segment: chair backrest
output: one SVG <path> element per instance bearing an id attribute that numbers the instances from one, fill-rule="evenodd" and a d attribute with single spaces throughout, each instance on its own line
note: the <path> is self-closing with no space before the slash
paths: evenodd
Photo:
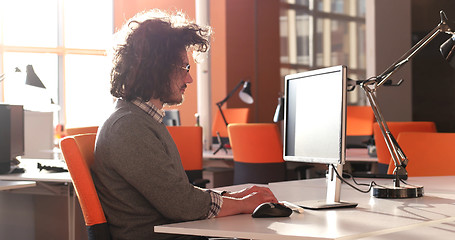
<path id="1" fill-rule="evenodd" d="M 374 114 L 370 106 L 347 106 L 347 117 L 346 136 L 369 136 L 373 135 L 373 124 L 375 120 Z"/>
<path id="2" fill-rule="evenodd" d="M 66 131 L 67 136 L 70 136 L 80 134 L 93 133 L 97 133 L 98 127 L 99 126 L 90 126 L 86 127 L 82 127 L 72 128 L 67 128 Z"/>
<path id="3" fill-rule="evenodd" d="M 455 150 L 454 146 L 455 140 L 455 133 L 418 132 L 403 132 L 398 135 L 397 141 L 405 153 L 409 161 L 406 169 L 408 172 L 408 176 L 442 176 L 455 175 Z M 390 163 L 388 173 L 391 174 L 395 167 Z"/>
<path id="4" fill-rule="evenodd" d="M 228 124 L 229 137 L 232 149 L 234 161 L 234 184 L 249 183 L 266 183 L 286 180 L 286 166 L 283 157 L 283 150 L 279 131 L 277 125 L 270 123 L 249 123 L 245 124 Z"/>
<path id="5" fill-rule="evenodd" d="M 229 124 L 234 123 L 248 123 L 249 119 L 249 108 L 225 108 L 227 109 L 223 109 L 223 113 L 226 118 L 226 119 Z M 217 136 L 216 133 L 218 131 L 221 137 L 227 138 L 228 134 L 226 126 L 224 121 L 219 111 L 217 111 L 214 118 L 212 126 L 212 136 L 215 137 Z"/>
<path id="6" fill-rule="evenodd" d="M 234 160 L 234 161 L 252 163 L 269 163 L 284 162 L 283 157 L 283 151 L 282 144 L 280 140 L 280 134 L 276 124 L 268 123 L 248 123 L 246 124 L 229 124 L 228 128 Z"/>
<path id="7" fill-rule="evenodd" d="M 65 137 L 60 142 L 60 146 L 68 168 L 84 217 L 88 232 L 89 240 L 102 239 L 110 239 L 110 237 L 106 219 L 91 176 L 90 167 L 94 161 L 94 150 L 96 134 L 92 133 L 84 134 Z"/>
<path id="8" fill-rule="evenodd" d="M 182 163 L 185 170 L 202 170 L 203 151 L 202 142 L 202 128 L 198 126 L 168 126 L 167 128 L 173 139 L 178 148 Z"/>
<path id="9" fill-rule="evenodd" d="M 206 187 L 206 184 L 210 182 L 208 179 L 203 179 L 203 160 L 202 131 L 202 127 L 196 126 L 166 126 L 173 139 L 178 149 L 182 163 L 182 164 L 190 183 L 197 186 L 204 188 Z"/>
<path id="10" fill-rule="evenodd" d="M 387 122 L 387 126 L 394 137 L 397 138 L 401 132 L 436 132 L 436 127 L 434 122 L 424 122 L 413 121 L 409 122 Z M 374 137 L 376 146 L 376 150 L 378 161 L 378 163 L 385 164 L 390 164 L 391 156 L 388 149 L 381 131 L 378 123 L 376 122 L 373 126 Z"/>

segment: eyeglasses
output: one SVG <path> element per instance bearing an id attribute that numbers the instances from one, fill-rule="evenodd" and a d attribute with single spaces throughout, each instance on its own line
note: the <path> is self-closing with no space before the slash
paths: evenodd
<path id="1" fill-rule="evenodd" d="M 184 67 L 182 66 L 180 67 L 184 70 L 186 70 L 187 74 L 190 70 L 190 66 L 191 68 L 190 64 L 188 64 Z"/>

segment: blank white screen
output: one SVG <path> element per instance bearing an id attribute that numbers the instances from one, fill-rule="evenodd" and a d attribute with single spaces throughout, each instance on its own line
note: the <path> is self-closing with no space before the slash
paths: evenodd
<path id="1" fill-rule="evenodd" d="M 341 66 L 323 69 L 290 75 L 286 76 L 285 131 L 285 143 L 284 156 L 285 160 L 322 163 L 329 164 L 338 164 L 344 162 L 345 115 L 345 68 Z"/>

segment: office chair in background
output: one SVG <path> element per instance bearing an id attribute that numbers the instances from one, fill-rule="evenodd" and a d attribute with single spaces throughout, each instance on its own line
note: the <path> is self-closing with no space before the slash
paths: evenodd
<path id="1" fill-rule="evenodd" d="M 454 147 L 455 139 L 455 133 L 420 132 L 402 132 L 397 136 L 397 141 L 409 160 L 409 162 L 406 168 L 409 177 L 422 176 L 444 176 L 455 175 L 455 151 Z M 388 173 L 392 174 L 394 169 L 394 165 L 392 161 L 389 165 Z"/>
<path id="2" fill-rule="evenodd" d="M 347 148 L 366 148 L 369 140 L 373 138 L 373 124 L 375 120 L 374 114 L 372 108 L 369 106 L 347 106 L 347 110 L 346 133 Z"/>
<path id="3" fill-rule="evenodd" d="M 286 180 L 286 165 L 283 159 L 283 149 L 278 128 L 275 124 L 269 123 L 255 123 L 237 124 L 228 124 L 228 131 L 234 159 L 234 184 L 254 183 L 261 184 Z"/>
<path id="4" fill-rule="evenodd" d="M 378 161 L 378 173 L 383 174 L 387 173 L 391 159 L 391 156 L 388 149 L 378 123 L 376 122 L 373 126 L 374 137 L 375 141 L 377 157 Z M 397 137 L 402 132 L 436 132 L 436 126 L 434 122 L 428 122 L 411 121 L 407 122 L 387 122 L 388 127 L 393 136 Z M 404 154 L 407 154 L 406 150 Z"/>
<path id="5" fill-rule="evenodd" d="M 98 130 L 98 126 L 90 126 L 86 127 L 82 127 L 72 128 L 67 128 L 66 131 L 66 135 L 69 136 L 80 134 L 94 133 L 96 134 Z"/>
<path id="6" fill-rule="evenodd" d="M 205 188 L 207 183 L 209 183 L 209 180 L 203 178 L 203 160 L 202 131 L 202 127 L 196 126 L 166 126 L 173 139 L 178 149 L 183 166 L 188 177 L 190 182 L 194 185 L 200 187 Z"/>
<path id="7" fill-rule="evenodd" d="M 101 204 L 94 185 L 90 171 L 90 167 L 94 161 L 94 150 L 96 134 L 91 133 L 65 137 L 60 142 L 60 146 L 72 179 L 73 185 L 83 212 L 84 218 L 88 233 L 88 240 L 106 240 L 111 239 L 107 221 L 104 214 Z"/>
<path id="8" fill-rule="evenodd" d="M 227 109 L 223 109 L 223 114 L 225 115 L 226 119 L 229 124 L 234 123 L 248 123 L 249 121 L 249 112 L 250 112 L 249 108 L 225 108 Z M 228 139 L 229 137 L 226 124 L 225 123 L 219 111 L 217 111 L 215 115 L 214 120 L 212 124 L 212 137 L 216 138 L 217 136 L 217 131 L 222 139 L 223 138 Z"/>

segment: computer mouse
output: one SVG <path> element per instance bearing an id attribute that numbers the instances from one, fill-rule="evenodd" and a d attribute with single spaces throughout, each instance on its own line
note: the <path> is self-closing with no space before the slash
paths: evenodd
<path id="1" fill-rule="evenodd" d="M 252 217 L 257 218 L 261 218 L 280 217 L 287 217 L 291 215 L 292 214 L 292 210 L 288 207 L 278 203 L 264 203 L 260 205 L 252 212 Z"/>

